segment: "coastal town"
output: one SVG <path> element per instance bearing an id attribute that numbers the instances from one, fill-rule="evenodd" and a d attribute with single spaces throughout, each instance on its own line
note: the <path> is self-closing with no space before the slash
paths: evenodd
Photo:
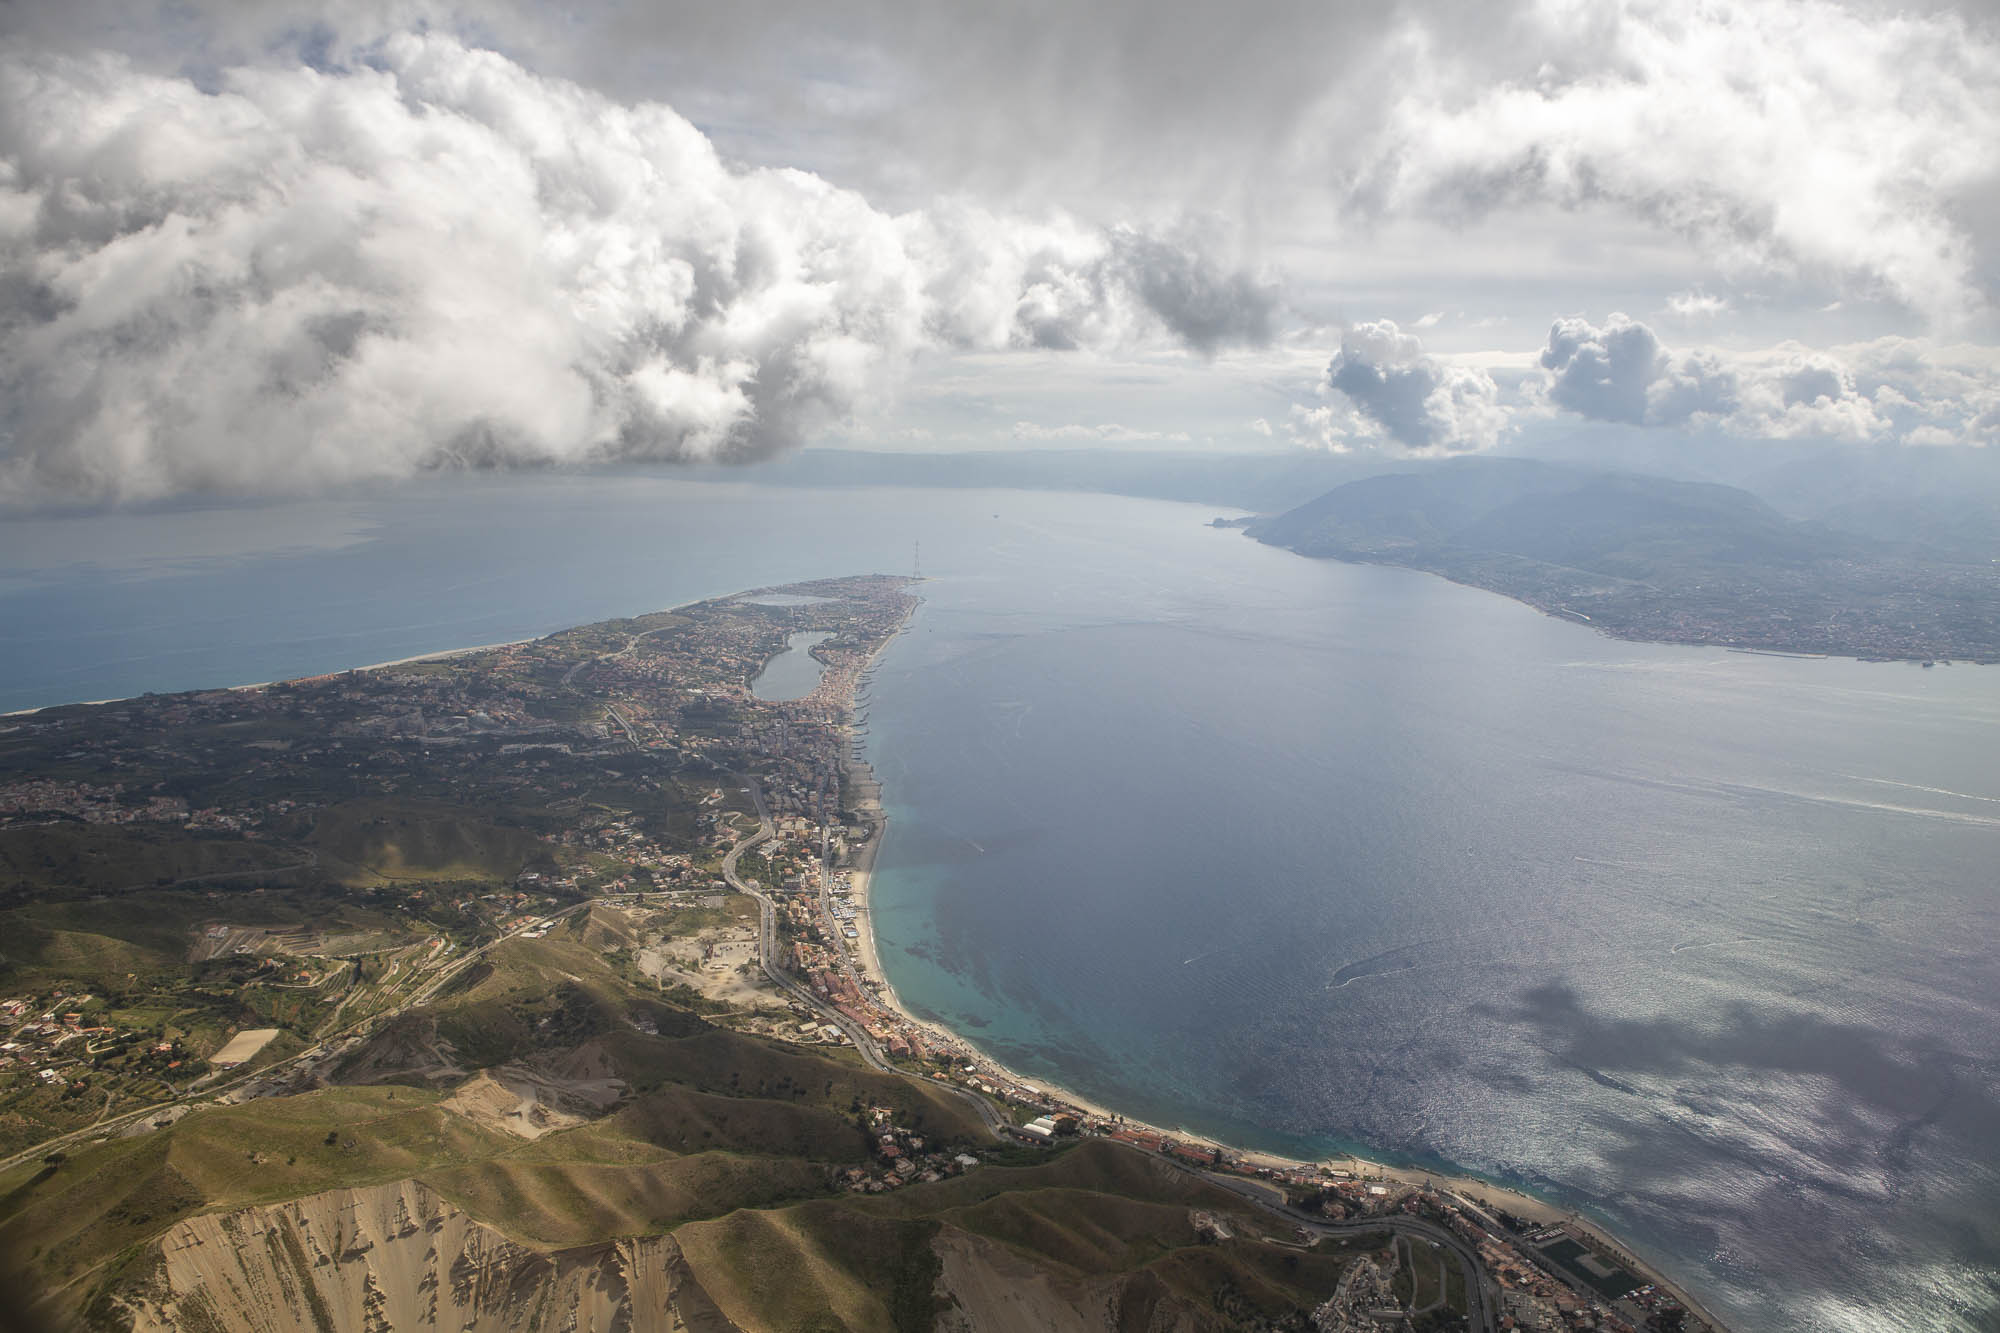
<path id="1" fill-rule="evenodd" d="M 1006 1070 L 963 1038 L 904 1010 L 882 970 L 869 926 L 869 885 L 885 825 L 879 789 L 861 754 L 870 665 L 917 607 L 909 579 L 878 577 L 800 584 L 562 632 L 538 640 L 277 684 L 40 711 L 0 720 L 0 902 L 10 941 L 0 1012 L 0 1157 L 55 1162 L 77 1144 L 162 1130 L 194 1107 L 293 1097 L 375 1076 L 386 1040 L 422 1079 L 458 1077 L 474 1031 L 408 1036 L 424 1007 L 489 974 L 499 950 L 532 942 L 585 948 L 614 977 L 677 1007 L 630 1017 L 631 1030 L 657 1036 L 677 1013 L 789 1048 L 823 1049 L 957 1100 L 988 1127 L 984 1144 L 927 1130 L 891 1105 L 856 1106 L 870 1154 L 826 1182 L 844 1195 L 884 1195 L 1093 1143 L 1111 1144 L 1226 1191 L 1270 1220 L 1273 1243 L 1306 1251 L 1355 1238 L 1386 1238 L 1311 1314 L 1311 1328 L 1701 1330 L 1717 1324 L 1585 1220 L 1490 1186 L 1355 1160 L 1296 1162 L 1142 1124 Z M 490 1114 L 521 1132 L 581 1122 L 617 1083 L 510 1066 L 513 1089 Z M 818 681 L 796 698 L 762 699 L 758 678 L 807 635 Z M 109 903 L 145 924 L 126 945 L 93 932 Z M 561 1005 L 535 1020 L 554 1033 L 573 1020 Z M 1197 1230 L 1229 1237 L 1229 1224 L 1211 1216 Z"/>

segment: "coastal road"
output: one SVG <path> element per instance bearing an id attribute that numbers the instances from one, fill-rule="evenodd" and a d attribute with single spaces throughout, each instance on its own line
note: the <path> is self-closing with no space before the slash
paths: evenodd
<path id="1" fill-rule="evenodd" d="M 777 958 L 776 901 L 737 875 L 736 866 L 741 854 L 775 837 L 776 830 L 758 783 L 746 774 L 736 774 L 753 798 L 760 822 L 757 832 L 741 840 L 725 855 L 721 867 L 725 879 L 732 888 L 755 898 L 760 904 L 759 956 L 762 969 L 775 986 L 815 1011 L 845 1034 L 864 1061 L 876 1070 L 901 1077 L 937 1091 L 958 1096 L 973 1108 L 996 1139 L 1003 1139 L 1009 1122 L 986 1098 L 954 1084 L 919 1077 L 893 1065 L 862 1026 L 829 1005 L 780 966 Z"/>

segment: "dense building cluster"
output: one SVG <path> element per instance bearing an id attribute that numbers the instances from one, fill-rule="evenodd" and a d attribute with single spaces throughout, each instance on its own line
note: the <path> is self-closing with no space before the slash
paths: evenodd
<path id="1" fill-rule="evenodd" d="M 43 951 L 20 978 L 32 1017 L 9 1023 L 0 1059 L 0 1149 L 32 1143 L 106 1111 L 185 1094 L 240 1031 L 278 1029 L 284 1036 L 250 1064 L 268 1064 L 419 993 L 468 948 L 536 925 L 593 895 L 639 893 L 698 899 L 725 889 L 717 861 L 743 835 L 750 781 L 766 790 L 792 838 L 775 874 L 796 882 L 822 851 L 847 846 L 837 819 L 846 702 L 867 659 L 915 605 L 899 578 L 827 581 L 560 632 L 532 642 L 266 685 L 55 708 L 0 719 L 0 912 L 14 913 L 7 930 Z M 105 896 L 182 926 L 186 954 L 110 966 L 101 949 L 78 964 L 70 930 Z M 802 630 L 820 633 L 821 687 L 798 701 L 764 702 L 752 687 L 758 673 Z M 208 948 L 208 932 L 232 930 L 234 902 L 264 902 L 351 922 L 308 939 L 231 934 L 227 950 Z M 59 999 L 87 990 L 97 995 L 94 1009 Z"/>

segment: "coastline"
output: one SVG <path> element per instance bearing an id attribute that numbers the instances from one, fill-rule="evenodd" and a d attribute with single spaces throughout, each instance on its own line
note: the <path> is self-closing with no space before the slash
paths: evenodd
<path id="1" fill-rule="evenodd" d="M 353 672 L 372 671 L 520 646 L 535 642 L 534 637 L 510 641 L 438 650 L 386 661 L 348 667 L 310 675 L 236 684 L 216 688 L 232 692 L 246 692 L 264 689 L 279 685 Z M 93 707 L 130 701 L 141 696 L 113 696 L 101 699 L 68 701 L 13 710 L 0 714 L 0 718 L 27 716 L 57 709 L 77 707 Z M 194 690 L 190 693 L 203 693 L 208 691 Z"/>
<path id="2" fill-rule="evenodd" d="M 918 598 L 900 623 L 879 644 L 849 680 L 843 696 L 831 700 L 840 711 L 843 739 L 842 774 L 868 837 L 854 848 L 849 874 L 859 930 L 853 954 L 857 968 L 877 1003 L 945 1048 L 965 1055 L 987 1081 L 1009 1085 L 1142 1135 L 1224 1150 L 1242 1165 L 1287 1171 L 1329 1166 L 1348 1169 L 1362 1179 L 1452 1189 L 1536 1223 L 1560 1224 L 1591 1236 L 1718 1331 L 1728 1327 L 1623 1242 L 1579 1214 L 1513 1188 L 1458 1171 L 1401 1167 L 1350 1155 L 1308 1160 L 1243 1148 L 1209 1136 L 1132 1119 L 1059 1083 L 1022 1077 L 982 1050 L 974 1039 L 912 1012 L 886 974 L 873 926 L 871 906 L 874 873 L 888 824 L 880 780 L 857 749 L 859 716 L 866 706 L 858 697 L 890 645 L 912 623 L 922 600 Z M 452 648 L 321 674 L 333 676 L 469 655 L 536 642 L 532 637 L 508 642 Z M 18 716 L 86 704 L 65 703 L 20 710 L 0 716 Z M 273 681 L 221 687 L 233 691 L 253 691 L 284 682 Z M 727 601 L 750 597 L 762 589 L 697 601 Z"/>
<path id="3" fill-rule="evenodd" d="M 856 952 L 857 967 L 864 982 L 895 1014 L 942 1037 L 948 1035 L 912 1015 L 895 991 L 881 965 L 873 927 L 870 894 L 874 867 L 886 832 L 887 818 L 881 799 L 881 785 L 867 761 L 860 756 L 855 731 L 860 704 L 857 692 L 867 686 L 882 655 L 914 618 L 922 600 L 919 596 L 897 628 L 877 646 L 854 677 L 853 686 L 840 702 L 843 735 L 842 772 L 843 790 L 852 795 L 852 806 L 869 832 L 864 842 L 855 849 L 849 871 L 850 899 L 861 927 Z"/>
<path id="4" fill-rule="evenodd" d="M 1547 604 L 1524 595 L 1420 565 L 1391 560 L 1329 555 L 1304 557 L 1409 570 L 1437 577 L 1456 585 L 1502 597 L 1528 607 L 1548 617 L 1587 627 L 1605 638 L 1623 642 L 1718 650 L 1742 654 L 1810 661 L 1842 660 L 1869 663 L 1900 663 L 1925 666 L 1960 663 L 1976 666 L 2000 665 L 2000 657 L 1941 654 L 1884 653 L 1882 648 L 1840 647 L 1830 648 L 1742 645 L 1722 639 L 1650 634 L 1605 626 L 1585 614 L 1561 604 Z M 1303 555 L 1291 547 L 1279 547 Z"/>
<path id="5" fill-rule="evenodd" d="M 354 672 L 366 672 L 524 646 L 579 626 L 564 626 L 546 634 L 484 644 L 446 648 L 379 662 L 338 668 L 296 677 L 287 677 L 215 687 L 203 687 L 183 692 L 206 693 L 211 688 L 224 691 L 245 692 Z M 113 696 L 101 699 L 64 701 L 0 713 L 0 718 L 21 717 L 61 708 L 92 707 L 131 701 L 142 696 Z M 671 614 L 706 601 L 732 601 L 745 599 L 770 589 L 759 588 L 715 597 L 698 598 L 651 611 L 635 612 L 632 616 Z"/>
<path id="6" fill-rule="evenodd" d="M 888 825 L 880 781 L 860 751 L 855 729 L 861 706 L 857 696 L 888 646 L 908 627 L 922 600 L 869 657 L 842 703 L 843 782 L 853 809 L 869 832 L 865 842 L 853 849 L 848 874 L 860 934 L 853 954 L 857 970 L 878 1003 L 904 1023 L 929 1035 L 940 1046 L 964 1054 L 982 1078 L 1034 1094 L 1091 1118 L 1116 1123 L 1119 1131 L 1225 1151 L 1241 1165 L 1284 1172 L 1331 1168 L 1350 1171 L 1355 1178 L 1366 1181 L 1442 1189 L 1538 1225 L 1563 1226 L 1588 1236 L 1621 1259 L 1628 1268 L 1666 1292 L 1717 1333 L 1726 1333 L 1728 1325 L 1654 1265 L 1640 1258 L 1627 1244 L 1575 1210 L 1456 1168 L 1441 1170 L 1399 1166 L 1352 1154 L 1310 1160 L 1250 1149 L 1180 1127 L 1168 1128 L 1126 1116 L 1061 1084 L 1023 1077 L 984 1051 L 972 1038 L 913 1012 L 882 968 L 870 903 L 873 874 Z"/>

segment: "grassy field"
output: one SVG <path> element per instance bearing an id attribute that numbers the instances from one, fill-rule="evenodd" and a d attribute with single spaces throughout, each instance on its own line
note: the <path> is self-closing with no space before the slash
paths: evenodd
<path id="1" fill-rule="evenodd" d="M 1441 1261 L 1441 1252 L 1437 1246 L 1416 1240 L 1406 1240 L 1410 1260 L 1413 1282 L 1412 1308 L 1425 1309 L 1441 1300 L 1444 1292 L 1444 1265 Z M 1450 1266 L 1457 1267 L 1455 1259 Z"/>
<path id="2" fill-rule="evenodd" d="M 716 1221 L 687 1226 L 674 1233 L 695 1274 L 721 1311 L 740 1326 L 778 1330 L 871 1329 L 921 1330 L 930 1328 L 936 1311 L 930 1294 L 938 1270 L 929 1245 L 938 1225 L 928 1220 L 872 1217 L 830 1202 L 776 1212 L 741 1211 Z"/>

